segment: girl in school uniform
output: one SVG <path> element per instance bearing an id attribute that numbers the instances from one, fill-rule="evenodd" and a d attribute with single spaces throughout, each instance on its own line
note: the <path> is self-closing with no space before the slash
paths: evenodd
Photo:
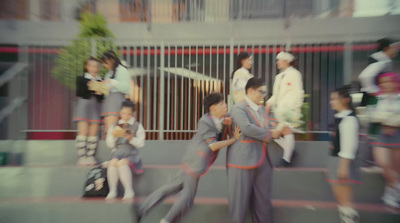
<path id="1" fill-rule="evenodd" d="M 107 171 L 108 182 L 110 191 L 106 198 L 107 199 L 112 199 L 116 198 L 118 181 L 120 180 L 124 188 L 125 192 L 123 199 L 132 199 L 134 196 L 134 192 L 132 184 L 132 172 L 137 175 L 141 175 L 144 171 L 141 158 L 138 149 L 143 147 L 145 143 L 145 131 L 142 125 L 134 119 L 135 109 L 135 104 L 128 100 L 122 103 L 122 107 L 120 110 L 121 119 L 116 124 L 111 126 L 107 133 L 106 144 L 109 148 L 113 150 L 111 159 Z"/>
<path id="2" fill-rule="evenodd" d="M 100 115 L 101 103 L 104 97 L 99 92 L 95 92 L 88 89 L 88 83 L 92 81 L 102 81 L 102 79 L 99 75 L 100 61 L 93 57 L 90 57 L 87 61 L 85 67 L 85 74 L 81 77 L 77 77 L 77 105 L 74 120 L 77 124 L 78 133 L 76 139 L 77 152 L 79 157 L 78 165 L 94 165 L 98 163 L 95 158 L 95 154 L 98 141 L 98 134 L 100 122 Z"/>
<path id="3" fill-rule="evenodd" d="M 336 111 L 334 130 L 331 135 L 332 136 L 331 155 L 328 164 L 329 175 L 327 181 L 331 184 L 334 195 L 338 203 L 338 209 L 341 222 L 348 223 L 359 223 L 359 214 L 354 208 L 352 196 L 353 196 L 353 185 L 360 183 L 359 178 L 359 174 L 356 159 L 356 155 L 358 150 L 359 134 L 359 123 L 354 111 L 350 94 L 349 93 L 349 87 L 341 87 L 331 93 L 331 97 L 330 102 L 332 109 Z"/>
<path id="4" fill-rule="evenodd" d="M 104 127 L 105 132 L 113 125 L 119 120 L 120 112 L 120 107 L 122 103 L 125 99 L 125 95 L 130 95 L 130 89 L 132 78 L 131 80 L 129 72 L 124 65 L 122 65 L 120 60 L 117 56 L 114 51 L 110 50 L 103 55 L 101 60 L 103 65 L 108 71 L 105 77 L 103 82 L 110 88 L 110 93 L 107 97 L 106 95 L 102 108 L 101 116 L 105 118 L 104 119 L 105 129 Z"/>
<path id="5" fill-rule="evenodd" d="M 383 168 L 383 173 L 386 183 L 385 190 L 382 199 L 385 204 L 391 207 L 400 208 L 400 185 L 399 181 L 400 167 L 400 79 L 400 75 L 396 73 L 385 73 L 378 76 L 378 81 L 381 91 L 379 94 L 377 104 L 371 116 L 372 123 L 377 123 L 379 127 L 378 136 L 376 140 L 371 143 L 374 146 L 373 151 L 374 159 L 379 166 Z"/>
<path id="6" fill-rule="evenodd" d="M 243 100 L 246 94 L 245 91 L 245 87 L 247 83 L 247 81 L 251 78 L 255 76 L 249 73 L 249 71 L 253 65 L 253 55 L 248 52 L 243 52 L 239 53 L 238 57 L 235 63 L 235 68 L 233 72 L 232 79 L 232 88 L 234 103 L 236 103 Z"/>

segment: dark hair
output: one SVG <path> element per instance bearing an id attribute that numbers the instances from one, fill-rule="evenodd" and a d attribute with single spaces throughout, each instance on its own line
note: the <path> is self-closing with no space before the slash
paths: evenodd
<path id="1" fill-rule="evenodd" d="M 122 104 L 121 109 L 124 108 L 131 108 L 132 112 L 135 112 L 136 111 L 136 107 L 134 103 L 133 102 L 129 100 L 125 100 Z"/>
<path id="2" fill-rule="evenodd" d="M 343 98 L 350 98 L 348 106 L 350 110 L 352 110 L 355 114 L 355 109 L 352 102 L 352 98 L 350 94 L 351 86 L 352 85 L 346 85 L 339 87 L 334 90 L 333 93 L 338 93 L 339 96 Z"/>
<path id="3" fill-rule="evenodd" d="M 394 43 L 394 40 L 389 38 L 381 38 L 383 39 L 379 39 L 377 42 L 378 46 L 377 51 L 383 51 L 392 44 Z"/>
<path id="4" fill-rule="evenodd" d="M 249 58 L 253 55 L 252 54 L 246 51 L 244 51 L 239 53 L 237 58 L 235 62 L 234 69 L 231 75 L 231 78 L 233 78 L 235 72 L 242 67 L 242 60 Z"/>
<path id="5" fill-rule="evenodd" d="M 247 92 L 249 88 L 256 89 L 260 87 L 265 85 L 264 82 L 264 80 L 253 77 L 254 78 L 250 78 L 247 83 L 245 87 L 246 95 L 247 93 Z"/>
<path id="6" fill-rule="evenodd" d="M 224 96 L 220 93 L 212 93 L 206 97 L 205 98 L 203 101 L 204 106 L 207 113 L 208 113 L 211 106 L 219 103 L 223 101 L 224 101 Z"/>
<path id="7" fill-rule="evenodd" d="M 113 73 L 111 77 L 112 80 L 115 76 L 117 67 L 120 65 L 124 67 L 126 66 L 122 65 L 121 61 L 113 50 L 110 50 L 108 51 L 102 55 L 101 61 L 104 62 L 106 62 L 106 60 L 112 60 L 115 62 L 112 65 L 113 69 Z"/>
<path id="8" fill-rule="evenodd" d="M 94 61 L 100 63 L 100 62 L 101 61 L 96 58 L 92 56 L 90 58 L 86 60 L 84 70 L 84 72 L 88 72 L 86 68 L 86 64 L 87 65 L 89 61 Z"/>

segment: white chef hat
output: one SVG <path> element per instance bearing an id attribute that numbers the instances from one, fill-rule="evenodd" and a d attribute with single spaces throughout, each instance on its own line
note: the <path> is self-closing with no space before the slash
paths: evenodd
<path id="1" fill-rule="evenodd" d="M 276 59 L 283 60 L 287 60 L 285 61 L 292 62 L 294 60 L 294 56 L 291 54 L 287 52 L 282 51 L 277 55 Z"/>

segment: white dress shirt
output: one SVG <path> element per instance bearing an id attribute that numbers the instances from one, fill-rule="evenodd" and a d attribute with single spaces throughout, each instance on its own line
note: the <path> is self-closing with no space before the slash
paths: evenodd
<path id="1" fill-rule="evenodd" d="M 139 124 L 138 129 L 133 138 L 129 143 L 136 148 L 142 148 L 145 144 L 145 131 L 142 125 L 143 124 Z M 108 130 L 106 140 L 106 145 L 110 148 L 112 149 L 116 147 L 115 146 L 117 138 L 113 136 L 112 131 L 114 130 L 114 126 L 111 126 Z M 121 119 L 118 122 L 118 124 L 123 124 L 128 123 L 129 125 L 133 125 L 135 122 L 135 118 L 132 117 L 132 118 L 127 121 L 125 121 Z"/>
<path id="2" fill-rule="evenodd" d="M 224 117 L 220 119 L 219 119 L 216 117 L 212 115 L 211 116 L 211 117 L 215 125 L 218 132 L 219 133 L 221 133 L 223 126 Z"/>
<path id="3" fill-rule="evenodd" d="M 245 88 L 245 87 L 247 83 L 250 78 L 255 77 L 251 74 L 250 74 L 248 70 L 242 67 L 243 68 L 238 69 L 234 74 L 232 82 L 232 91 L 235 103 L 240 101 L 243 100 L 244 96 L 246 95 Z"/>
<path id="4" fill-rule="evenodd" d="M 349 114 L 353 112 L 350 110 L 345 110 L 335 114 L 335 117 L 339 118 L 343 118 L 338 127 L 340 134 L 340 151 L 337 156 L 344 158 L 349 159 L 355 159 L 356 154 L 358 149 L 359 135 L 359 123 L 356 117 L 354 116 L 349 116 Z"/>

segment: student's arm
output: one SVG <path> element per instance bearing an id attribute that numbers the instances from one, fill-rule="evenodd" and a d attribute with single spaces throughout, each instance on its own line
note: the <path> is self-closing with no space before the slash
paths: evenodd
<path id="1" fill-rule="evenodd" d="M 198 123 L 198 130 L 197 134 L 200 134 L 202 139 L 207 143 L 210 149 L 212 148 L 210 146 L 218 142 L 217 139 L 217 133 L 214 129 L 214 128 L 204 121 L 202 120 L 201 119 Z"/>
<path id="2" fill-rule="evenodd" d="M 117 138 L 113 136 L 112 132 L 113 132 L 115 126 L 113 125 L 108 129 L 106 139 L 106 143 L 107 147 L 111 148 L 109 149 L 114 149 L 115 147 Z"/>
<path id="3" fill-rule="evenodd" d="M 242 133 L 246 136 L 257 139 L 257 140 L 265 142 L 268 142 L 271 136 L 270 130 L 267 128 L 263 128 L 251 123 L 247 116 L 246 111 L 241 108 L 235 107 L 234 106 L 231 113 L 234 123 L 239 126 L 240 129 Z"/>
<path id="4" fill-rule="evenodd" d="M 141 148 L 144 147 L 145 143 L 145 131 L 142 125 L 140 123 L 137 131 L 136 134 L 136 136 L 132 137 L 132 139 L 128 142 L 132 145 L 137 148 Z"/>
<path id="5" fill-rule="evenodd" d="M 359 130 L 359 126 L 357 118 L 352 116 L 348 116 L 343 119 L 339 126 L 340 136 L 340 146 L 341 150 L 338 154 L 340 158 L 351 160 L 355 159 L 356 153 L 358 149 Z"/>
<path id="6" fill-rule="evenodd" d="M 130 93 L 131 78 L 128 70 L 120 65 L 117 69 L 116 72 L 117 72 L 114 79 L 110 79 L 110 85 L 114 88 L 118 90 L 118 91 L 129 95 Z"/>
<path id="7" fill-rule="evenodd" d="M 240 130 L 240 129 L 237 125 L 234 132 L 234 137 L 231 138 L 226 140 L 216 142 L 209 146 L 212 151 L 217 151 L 232 144 L 239 139 L 241 135 Z"/>

